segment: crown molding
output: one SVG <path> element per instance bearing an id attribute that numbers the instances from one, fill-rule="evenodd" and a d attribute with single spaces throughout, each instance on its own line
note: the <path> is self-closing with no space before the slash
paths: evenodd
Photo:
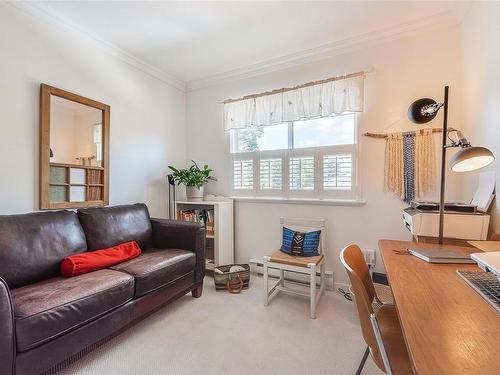
<path id="1" fill-rule="evenodd" d="M 403 23 L 395 25 L 324 44 L 320 46 L 249 65 L 197 80 L 190 81 L 186 83 L 186 91 L 190 92 L 231 81 L 248 78 L 280 70 L 307 63 L 321 60 L 335 56 L 357 51 L 396 40 L 455 26 L 459 24 L 460 20 L 455 12 L 451 11 L 446 11 L 428 17 L 417 19 L 411 22 Z"/>
<path id="2" fill-rule="evenodd" d="M 458 25 L 468 7 L 464 7 L 459 12 L 452 10 L 421 18 L 406 23 L 402 23 L 343 39 L 330 42 L 319 46 L 233 69 L 196 80 L 185 82 L 149 63 L 144 61 L 93 33 L 77 25 L 69 19 L 57 16 L 38 3 L 34 2 L 6 1 L 2 4 L 8 4 L 33 17 L 58 27 L 72 32 L 91 41 L 98 47 L 116 58 L 140 71 L 184 92 L 190 92 L 232 81 L 248 78 L 307 63 L 322 60 L 339 55 L 357 51 L 396 40 L 443 29 Z"/>
<path id="3" fill-rule="evenodd" d="M 77 25 L 68 19 L 56 15 L 46 9 L 42 5 L 35 2 L 8 1 L 3 4 L 8 4 L 21 11 L 39 20 L 43 21 L 67 31 L 75 33 L 81 37 L 83 37 L 92 42 L 103 51 L 142 72 L 184 92 L 186 91 L 186 83 L 161 69 L 144 61 L 115 45 L 101 38 L 97 35 Z"/>

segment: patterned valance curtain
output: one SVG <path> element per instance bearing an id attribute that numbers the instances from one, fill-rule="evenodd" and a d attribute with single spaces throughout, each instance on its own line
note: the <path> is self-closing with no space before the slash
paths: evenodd
<path id="1" fill-rule="evenodd" d="M 232 129 L 265 126 L 293 121 L 329 116 L 346 112 L 363 112 L 364 86 L 364 73 L 356 73 L 343 77 L 336 77 L 291 88 L 285 88 L 262 94 L 252 95 L 237 100 L 228 100 L 224 102 L 224 126 L 226 131 Z"/>

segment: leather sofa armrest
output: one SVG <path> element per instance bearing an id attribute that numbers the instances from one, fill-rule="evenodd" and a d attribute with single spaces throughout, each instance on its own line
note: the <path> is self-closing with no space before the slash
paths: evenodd
<path id="1" fill-rule="evenodd" d="M 188 250 L 194 252 L 196 256 L 195 283 L 201 283 L 205 275 L 205 229 L 203 224 L 197 223 L 153 218 L 151 220 L 153 232 L 153 246 L 156 248 L 174 248 Z"/>
<path id="2" fill-rule="evenodd" d="M 10 292 L 7 283 L 0 277 L 0 355 L 0 374 L 14 374 L 15 370 L 14 363 L 15 365 L 15 352 L 16 348 L 15 341 L 15 333 L 14 312 Z"/>

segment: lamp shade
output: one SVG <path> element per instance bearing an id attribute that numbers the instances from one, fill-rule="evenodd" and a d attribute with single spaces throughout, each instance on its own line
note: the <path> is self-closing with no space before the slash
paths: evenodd
<path id="1" fill-rule="evenodd" d="M 410 120 L 414 123 L 419 124 L 423 124 L 428 122 L 432 120 L 437 115 L 438 109 L 434 110 L 425 110 L 425 109 L 437 104 L 433 99 L 427 98 L 423 98 L 413 102 L 410 106 L 408 110 L 408 116 Z"/>
<path id="2" fill-rule="evenodd" d="M 489 149 L 482 147 L 464 147 L 452 156 L 449 163 L 451 168 L 454 172 L 467 172 L 479 169 L 484 167 L 490 164 L 495 158 L 493 154 Z"/>

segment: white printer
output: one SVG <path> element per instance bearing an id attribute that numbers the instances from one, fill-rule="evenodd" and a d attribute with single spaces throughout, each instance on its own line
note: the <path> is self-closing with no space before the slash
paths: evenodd
<path id="1" fill-rule="evenodd" d="M 494 197 L 495 181 L 495 172 L 484 172 L 479 175 L 479 181 L 477 190 L 470 204 L 445 203 L 444 231 L 444 237 L 463 240 L 486 240 L 489 228 L 490 216 L 487 211 Z M 421 237 L 437 237 L 439 225 L 439 204 L 431 202 L 412 202 L 412 206 L 403 210 L 403 218 L 404 224 L 407 228 L 416 238 Z"/>

